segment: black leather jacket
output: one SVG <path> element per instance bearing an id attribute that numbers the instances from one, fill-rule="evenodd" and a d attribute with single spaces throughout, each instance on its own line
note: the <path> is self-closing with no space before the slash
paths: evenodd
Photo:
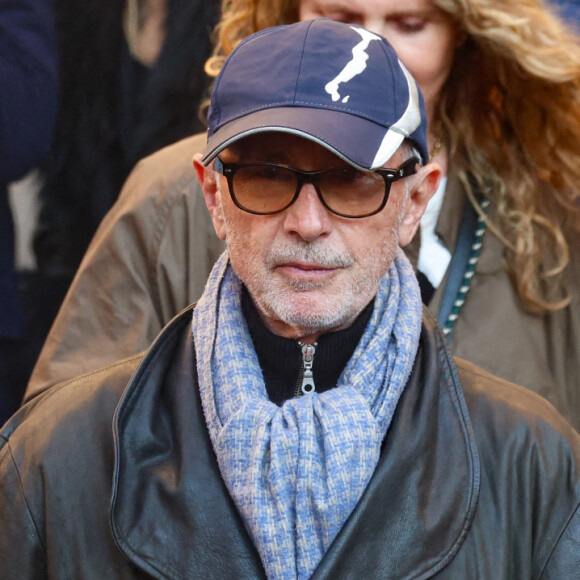
<path id="1" fill-rule="evenodd" d="M 0 443 L 0 578 L 5 579 L 53 578 L 57 579 L 178 578 L 220 579 L 265 578 L 260 559 L 222 481 L 207 431 L 196 386 L 195 359 L 188 309 L 168 325 L 148 352 L 53 388 L 30 402 L 3 428 Z M 438 328 L 427 313 L 415 367 L 387 435 L 379 464 L 359 503 L 312 577 L 316 579 L 430 578 L 459 580 L 580 579 L 580 438 L 546 401 L 525 390 L 494 378 L 465 362 L 452 363 Z"/>

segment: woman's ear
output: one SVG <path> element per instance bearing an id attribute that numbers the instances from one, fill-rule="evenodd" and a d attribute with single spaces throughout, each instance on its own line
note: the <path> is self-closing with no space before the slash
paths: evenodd
<path id="1" fill-rule="evenodd" d="M 226 231 L 225 222 L 221 200 L 221 193 L 217 182 L 219 175 L 214 171 L 213 164 L 206 166 L 201 163 L 202 155 L 198 152 L 193 159 L 193 164 L 198 181 L 202 189 L 206 205 L 210 213 L 217 236 L 222 240 L 226 240 Z"/>
<path id="2" fill-rule="evenodd" d="M 401 223 L 399 235 L 399 244 L 403 247 L 410 243 L 417 231 L 423 214 L 430 199 L 436 191 L 442 174 L 440 166 L 436 163 L 430 163 L 420 168 L 414 177 L 411 186 L 411 191 L 408 199 L 404 217 Z"/>

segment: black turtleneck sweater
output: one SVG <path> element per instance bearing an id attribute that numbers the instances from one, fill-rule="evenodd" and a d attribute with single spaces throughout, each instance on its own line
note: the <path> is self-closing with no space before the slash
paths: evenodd
<path id="1" fill-rule="evenodd" d="M 295 397 L 300 391 L 300 382 L 303 371 L 303 360 L 302 349 L 298 340 L 285 338 L 275 335 L 266 328 L 247 290 L 244 288 L 242 296 L 242 308 L 264 377 L 266 389 L 271 401 L 280 405 L 286 400 Z M 342 330 L 321 335 L 316 344 L 312 370 L 317 392 L 322 392 L 335 387 L 342 372 L 353 353 L 366 327 L 371 315 L 374 302 L 371 302 L 361 313 L 350 327 Z"/>

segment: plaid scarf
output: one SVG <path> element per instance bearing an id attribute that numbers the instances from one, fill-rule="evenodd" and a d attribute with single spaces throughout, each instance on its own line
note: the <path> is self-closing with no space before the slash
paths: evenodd
<path id="1" fill-rule="evenodd" d="M 393 264 L 381 282 L 369 324 L 335 388 L 320 394 L 316 392 L 286 401 L 281 408 L 269 401 L 261 371 L 241 308 L 241 283 L 231 268 L 226 250 L 214 267 L 203 295 L 194 310 L 192 327 L 196 349 L 200 394 L 210 436 L 222 476 L 259 553 L 269 579 L 305 579 L 310 577 L 361 497 L 377 465 L 382 443 L 412 368 L 418 347 L 422 309 L 418 286 L 410 264 L 399 249 Z"/>

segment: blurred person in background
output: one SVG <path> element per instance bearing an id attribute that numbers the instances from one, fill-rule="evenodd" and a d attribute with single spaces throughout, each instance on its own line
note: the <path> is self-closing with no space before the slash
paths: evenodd
<path id="1" fill-rule="evenodd" d="M 250 33 L 272 25 L 321 16 L 356 23 L 387 37 L 417 80 L 425 96 L 429 125 L 428 138 L 432 158 L 442 166 L 445 176 L 421 224 L 420 233 L 405 250 L 419 271 L 425 304 L 440 318 L 454 354 L 546 396 L 576 427 L 580 427 L 580 307 L 580 261 L 573 249 L 579 247 L 580 214 L 577 191 L 580 178 L 580 49 L 578 38 L 540 1 L 412 0 L 403 5 L 395 0 L 311 0 L 276 2 L 231 0 L 224 2 L 215 56 L 207 66 L 215 73 L 235 46 Z M 213 232 L 190 166 L 191 150 L 202 148 L 206 137 L 196 136 L 164 150 L 143 161 L 131 175 L 114 210 L 107 216 L 87 253 L 64 306 L 47 341 L 28 389 L 28 398 L 59 381 L 96 368 L 147 347 L 161 327 L 181 309 L 198 298 L 221 247 Z"/>
<path id="2" fill-rule="evenodd" d="M 46 286 L 57 289 L 55 299 L 58 306 L 99 223 L 115 201 L 126 177 L 138 159 L 203 128 L 197 112 L 209 84 L 202 68 L 211 51 L 210 33 L 218 18 L 219 4 L 212 0 L 89 0 L 80 4 L 69 0 L 56 0 L 55 8 L 61 77 L 60 88 L 60 109 L 51 151 L 43 170 L 44 184 L 40 193 L 40 218 L 34 245 L 38 269 Z"/>
<path id="3" fill-rule="evenodd" d="M 59 67 L 59 107 L 51 149 L 40 167 L 39 220 L 34 238 L 35 266 L 17 273 L 21 302 L 26 315 L 18 347 L 9 358 L 9 374 L 16 403 L 20 403 L 34 364 L 83 254 L 100 221 L 113 204 L 124 181 L 138 159 L 201 129 L 202 125 L 198 114 L 199 104 L 206 93 L 208 82 L 202 68 L 211 51 L 210 33 L 218 18 L 218 1 L 184 0 L 117 0 L 77 2 L 56 0 L 54 6 Z M 46 141 L 38 141 L 46 149 Z"/>
<path id="4" fill-rule="evenodd" d="M 71 279 L 98 224 L 115 201 L 123 183 L 133 166 L 140 158 L 199 130 L 202 126 L 198 116 L 199 104 L 209 85 L 202 67 L 211 50 L 210 33 L 218 18 L 218 3 L 213 1 L 189 0 L 127 0 L 89 1 L 80 5 L 69 0 L 57 0 L 56 9 L 61 69 L 60 110 L 52 149 L 45 173 L 45 183 L 41 193 L 42 212 L 35 247 L 39 269 L 48 274 L 62 274 Z"/>
<path id="5" fill-rule="evenodd" d="M 20 302 L 15 267 L 13 222 L 8 200 L 7 189 L 8 183 L 20 178 L 39 162 L 49 148 L 57 106 L 57 71 L 52 4 L 51 0 L 0 0 L 0 110 L 0 425 L 17 409 L 23 394 L 24 387 L 18 379 L 17 361 L 22 347 L 22 338 L 24 323 L 24 313 Z"/>

